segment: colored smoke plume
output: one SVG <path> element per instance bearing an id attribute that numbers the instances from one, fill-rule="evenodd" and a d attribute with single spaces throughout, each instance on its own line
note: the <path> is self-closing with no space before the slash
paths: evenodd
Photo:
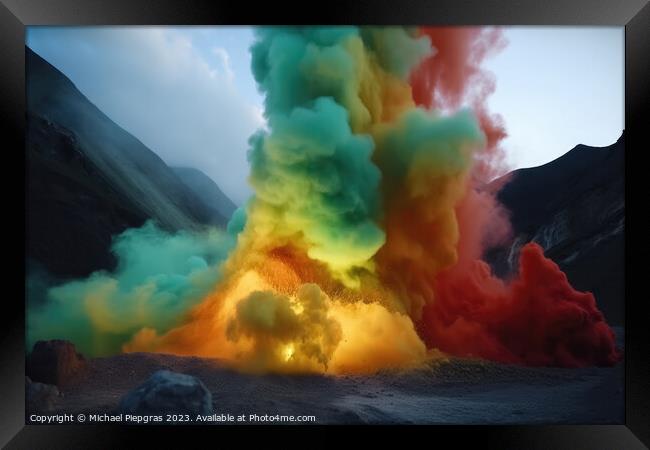
<path id="1" fill-rule="evenodd" d="M 163 330 L 169 329 L 181 321 L 186 311 L 201 300 L 214 286 L 220 276 L 219 263 L 225 259 L 235 243 L 233 237 L 219 230 L 210 230 L 203 233 L 180 232 L 173 234 L 162 231 L 150 221 L 140 228 L 128 230 L 115 238 L 112 248 L 119 262 L 115 273 L 97 272 L 85 280 L 69 282 L 49 289 L 46 298 L 39 305 L 31 299 L 27 314 L 27 344 L 29 349 L 39 339 L 63 338 L 73 341 L 83 353 L 95 355 L 104 355 L 119 352 L 123 344 L 145 324 Z"/>
<path id="2" fill-rule="evenodd" d="M 274 27 L 256 29 L 256 40 L 251 49 L 253 74 L 264 96 L 268 129 L 251 136 L 249 157 L 254 197 L 230 219 L 226 250 L 200 266 L 213 277 L 199 288 L 188 282 L 196 273 L 184 266 L 166 267 L 160 280 L 183 281 L 173 289 L 152 275 L 160 270 L 139 273 L 132 264 L 123 264 L 115 275 L 103 274 L 51 289 L 50 313 L 38 315 L 29 323 L 32 336 L 111 339 L 102 352 L 121 344 L 122 351 L 149 351 L 223 358 L 239 369 L 254 372 L 366 373 L 392 367 L 407 367 L 444 353 L 520 364 L 570 366 L 614 364 L 618 358 L 613 336 L 591 294 L 574 291 L 561 271 L 535 243 L 522 247 L 519 272 L 509 282 L 494 277 L 481 257 L 487 248 L 504 242 L 510 232 L 508 214 L 482 184 L 504 170 L 500 142 L 506 134 L 501 119 L 488 112 L 485 101 L 494 88 L 494 80 L 480 68 L 484 58 L 504 45 L 499 31 L 469 28 L 413 29 L 394 27 Z M 158 260 L 183 262 L 201 248 L 180 254 L 168 235 L 158 246 Z M 52 324 L 59 315 L 65 324 L 80 321 L 85 331 L 75 337 Z M 114 304 L 109 315 L 97 319 L 93 305 Z M 197 239 L 183 234 L 183 242 Z"/>
<path id="3" fill-rule="evenodd" d="M 518 278 L 507 284 L 492 276 L 488 265 L 479 260 L 471 262 L 475 267 L 470 276 L 455 268 L 439 275 L 437 282 L 437 301 L 426 306 L 423 315 L 423 336 L 427 342 L 433 343 L 441 350 L 455 355 L 474 356 L 505 362 L 539 366 L 581 367 L 587 365 L 613 365 L 619 356 L 614 344 L 614 333 L 607 325 L 591 293 L 575 291 L 557 265 L 544 257 L 541 247 L 533 242 L 521 248 Z"/>
<path id="4" fill-rule="evenodd" d="M 459 27 L 424 27 L 419 30 L 421 35 L 429 37 L 433 46 L 437 51 L 435 55 L 425 60 L 412 72 L 410 80 L 416 104 L 429 108 L 445 110 L 454 110 L 465 104 L 469 105 L 476 116 L 486 137 L 486 144 L 481 151 L 479 160 L 474 168 L 474 174 L 484 181 L 498 175 L 502 175 L 505 170 L 504 153 L 498 143 L 507 136 L 503 120 L 500 116 L 489 112 L 486 104 L 489 96 L 495 91 L 496 83 L 494 76 L 482 68 L 481 64 L 488 57 L 502 50 L 508 44 L 499 28 Z"/>

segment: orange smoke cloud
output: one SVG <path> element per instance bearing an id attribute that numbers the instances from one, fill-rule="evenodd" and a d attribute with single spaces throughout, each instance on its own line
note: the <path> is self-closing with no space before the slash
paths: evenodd
<path id="1" fill-rule="evenodd" d="M 419 363 L 425 359 L 427 350 L 409 317 L 373 299 L 388 298 L 390 294 L 383 296 L 379 286 L 374 294 L 372 286 L 362 291 L 366 294 L 352 292 L 336 282 L 320 284 L 331 287 L 328 295 L 319 285 L 305 281 L 315 275 L 320 278 L 325 268 L 303 263 L 309 259 L 286 247 L 274 256 L 269 255 L 258 268 L 239 269 L 228 276 L 228 281 L 220 286 L 203 303 L 193 310 L 186 323 L 160 336 L 152 329 L 142 329 L 122 350 L 127 351 L 147 351 L 221 358 L 241 370 L 254 373 L 267 372 L 304 373 L 317 372 L 334 374 L 353 373 L 368 373 L 389 367 L 403 367 Z"/>

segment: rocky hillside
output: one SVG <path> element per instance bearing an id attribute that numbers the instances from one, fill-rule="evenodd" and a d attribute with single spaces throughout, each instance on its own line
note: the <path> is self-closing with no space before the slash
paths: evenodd
<path id="1" fill-rule="evenodd" d="M 227 218 L 209 207 L 152 151 L 106 116 L 81 93 L 68 78 L 26 47 L 27 130 L 26 147 L 27 178 L 26 221 L 28 262 L 37 264 L 55 276 L 63 278 L 85 276 L 96 270 L 113 268 L 115 261 L 109 250 L 112 236 L 130 227 L 139 226 L 147 219 L 152 219 L 167 230 L 195 229 L 207 224 L 225 225 Z"/>
<path id="2" fill-rule="evenodd" d="M 197 169 L 186 167 L 171 167 L 175 173 L 197 196 L 211 212 L 216 221 L 222 220 L 223 216 L 229 218 L 236 209 L 236 205 L 225 195 L 214 181 L 204 173 Z"/>
<path id="3" fill-rule="evenodd" d="M 579 145 L 561 157 L 543 166 L 517 170 L 506 176 L 510 178 L 498 193 L 498 198 L 511 213 L 514 235 L 508 245 L 490 252 L 488 258 L 497 272 L 503 275 L 513 271 L 516 266 L 518 250 L 525 242 L 534 241 L 543 246 L 547 255 L 561 266 L 576 289 L 593 292 L 608 321 L 614 324 L 622 324 L 624 309 L 624 252 L 625 184 L 624 177 L 625 143 L 624 134 L 615 144 L 601 148 Z M 494 186 L 502 185 L 502 180 L 495 180 Z"/>

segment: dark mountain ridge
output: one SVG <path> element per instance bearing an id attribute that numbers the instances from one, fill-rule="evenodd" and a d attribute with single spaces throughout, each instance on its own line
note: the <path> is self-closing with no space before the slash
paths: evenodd
<path id="1" fill-rule="evenodd" d="M 68 78 L 26 46 L 27 134 L 26 145 L 27 179 L 26 217 L 27 227 L 27 258 L 55 276 L 63 278 L 85 276 L 98 269 L 113 269 L 115 262 L 109 248 L 112 237 L 128 228 L 142 225 L 149 218 L 167 230 L 198 229 L 206 225 L 225 225 L 227 218 L 209 207 L 154 153 L 133 136 L 117 125 L 85 97 Z"/>
<path id="2" fill-rule="evenodd" d="M 491 250 L 487 256 L 495 271 L 503 276 L 515 270 L 519 247 L 530 240 L 539 243 L 545 250 L 546 255 L 561 266 L 573 285 L 580 290 L 593 292 L 600 307 L 609 321 L 615 324 L 623 324 L 624 294 L 625 152 L 625 133 L 615 143 L 606 147 L 594 147 L 579 145 L 558 159 L 539 167 L 516 170 L 506 176 L 506 182 L 502 179 L 493 181 L 492 186 L 502 186 L 497 195 L 500 202 L 510 211 L 514 237 L 505 245 Z"/>

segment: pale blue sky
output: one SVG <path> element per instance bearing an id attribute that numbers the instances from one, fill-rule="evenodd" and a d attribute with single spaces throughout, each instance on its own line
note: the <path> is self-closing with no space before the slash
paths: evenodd
<path id="1" fill-rule="evenodd" d="M 249 47 L 253 39 L 252 28 L 239 27 L 28 27 L 27 45 L 68 76 L 84 94 L 118 124 L 133 134 L 170 164 L 197 167 L 212 177 L 236 203 L 240 204 L 252 193 L 246 182 L 248 171 L 246 156 L 248 136 L 265 123 L 262 117 L 262 100 L 251 73 Z M 509 136 L 503 143 L 511 168 L 536 166 L 555 159 L 580 143 L 596 146 L 610 145 L 619 137 L 624 126 L 624 29 L 620 27 L 509 27 L 504 29 L 509 45 L 483 65 L 496 76 L 496 91 L 489 100 L 490 110 L 502 114 Z"/>
<path id="2" fill-rule="evenodd" d="M 491 110 L 503 116 L 509 136 L 503 143 L 510 163 L 515 167 L 530 167 L 546 163 L 565 153 L 578 144 L 605 146 L 615 142 L 624 129 L 624 29 L 620 27 L 509 27 L 504 30 L 509 43 L 503 51 L 485 62 L 484 67 L 496 75 L 496 90 L 488 102 Z"/>

